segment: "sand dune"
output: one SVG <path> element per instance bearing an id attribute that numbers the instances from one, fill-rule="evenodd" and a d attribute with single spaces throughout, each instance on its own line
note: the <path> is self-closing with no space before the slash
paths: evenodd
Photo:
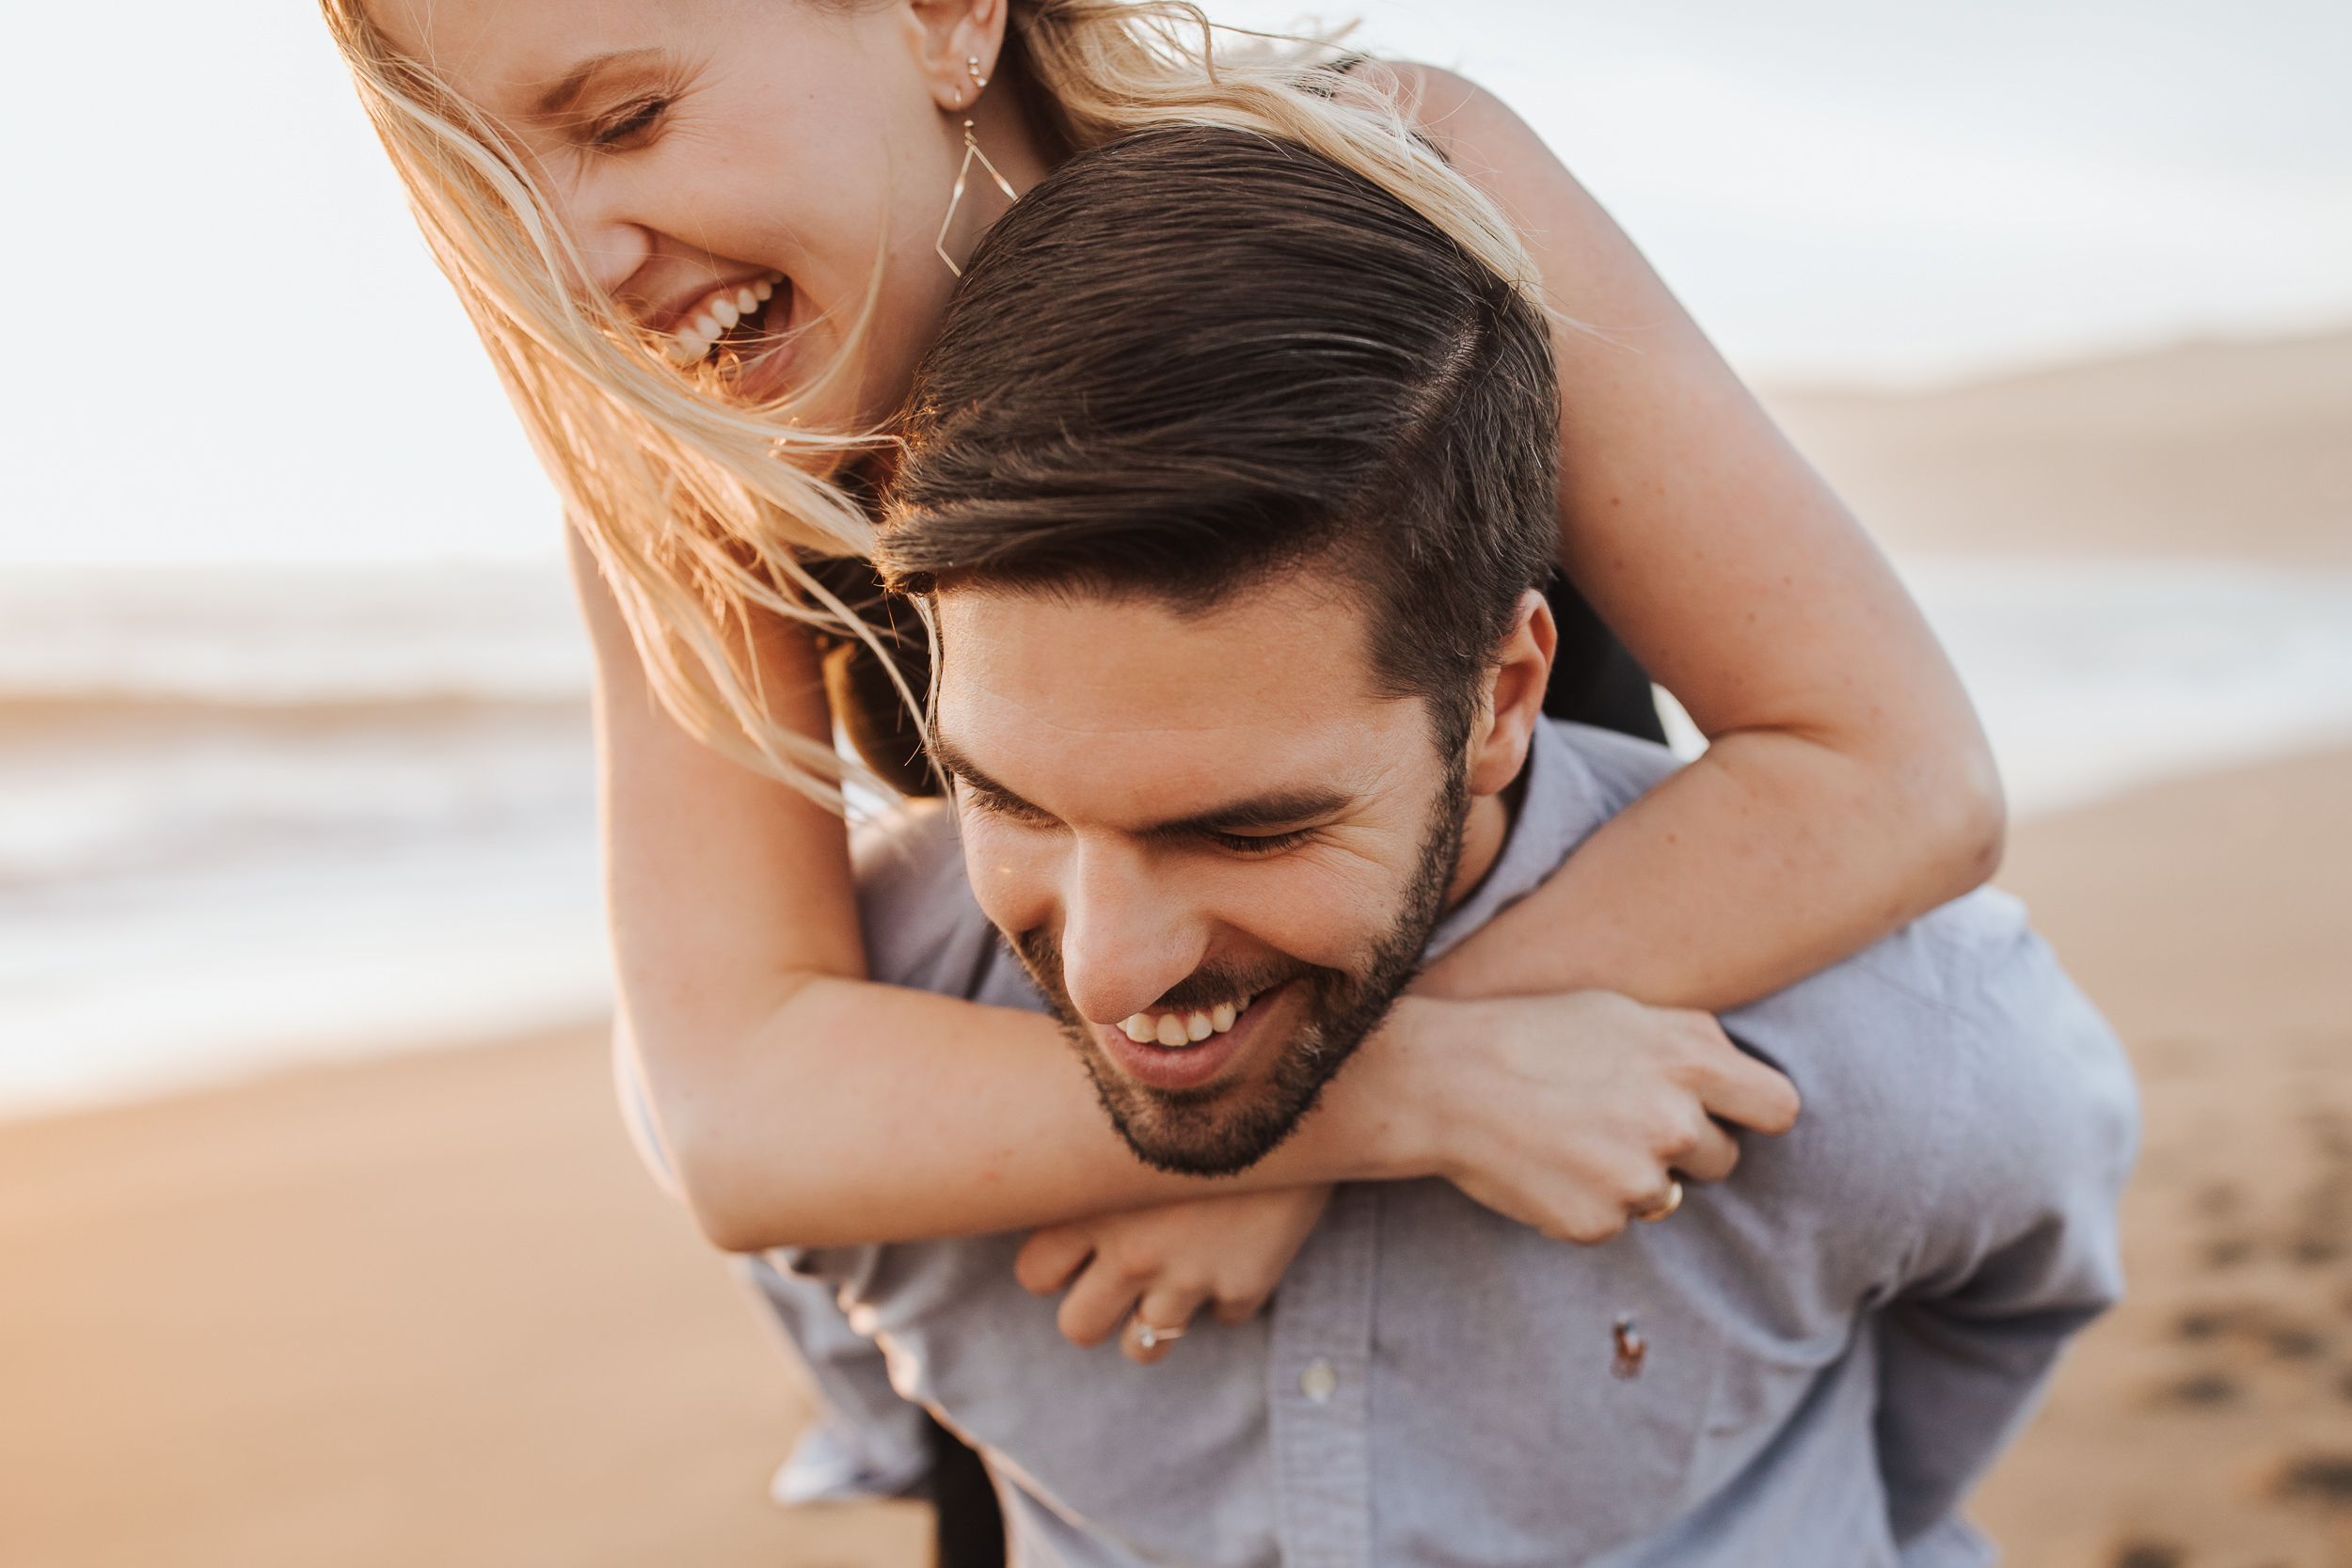
<path id="1" fill-rule="evenodd" d="M 2264 342 L 2192 344 L 2156 354 L 2082 364 L 1945 389 L 1905 394 L 1787 389 L 1766 393 L 1766 402 L 1788 433 L 1884 544 L 1896 549 L 2075 555 L 2201 555 L 2352 566 L 2352 331 Z"/>

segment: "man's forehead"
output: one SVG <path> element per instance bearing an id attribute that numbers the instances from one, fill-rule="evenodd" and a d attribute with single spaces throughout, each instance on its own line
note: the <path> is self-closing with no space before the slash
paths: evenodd
<path id="1" fill-rule="evenodd" d="M 1361 614 L 1344 596 L 1324 586 L 1287 576 L 1232 594 L 1207 609 L 1192 610 L 1144 594 L 973 586 L 947 589 L 936 600 L 942 648 L 942 699 L 1015 705 L 1041 723 L 1104 726 L 1105 731 L 1226 728 L 1262 722 L 1298 722 L 1338 707 L 1374 701 Z"/>
<path id="2" fill-rule="evenodd" d="M 996 783 L 1041 805 L 1043 793 L 1082 798 L 1112 816 L 1155 819 L 1263 790 L 1332 784 L 1335 772 L 1363 775 L 1367 740 L 1419 717 L 1375 696 L 1364 663 L 1361 616 L 1338 594 L 1278 584 L 1234 596 L 1205 613 L 1188 614 L 1150 598 L 973 588 L 944 591 L 937 598 L 941 650 L 938 724 L 940 741 Z"/>

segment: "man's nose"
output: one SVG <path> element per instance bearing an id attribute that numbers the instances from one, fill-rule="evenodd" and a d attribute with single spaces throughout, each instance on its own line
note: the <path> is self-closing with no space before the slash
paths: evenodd
<path id="1" fill-rule="evenodd" d="M 1182 879 L 1156 873 L 1151 858 L 1130 847 L 1082 847 L 1070 858 L 1060 947 L 1065 990 L 1081 1017 L 1110 1025 L 1148 1007 L 1199 967 L 1207 954 L 1209 923 L 1184 895 Z"/>

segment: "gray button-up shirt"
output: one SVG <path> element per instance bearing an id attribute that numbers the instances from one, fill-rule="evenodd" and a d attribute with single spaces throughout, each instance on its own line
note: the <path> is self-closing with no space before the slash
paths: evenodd
<path id="1" fill-rule="evenodd" d="M 834 1291 L 850 1325 L 882 1344 L 893 1384 L 981 1448 L 1005 1494 L 1018 1563 L 1083 1565 L 1650 1564 L 1848 1568 L 1984 1562 L 1990 1554 L 1954 1512 L 1963 1493 L 2026 1417 L 2062 1341 L 2118 1295 L 2115 1207 L 2137 1136 L 2134 1089 L 2118 1044 L 2006 895 L 1983 891 L 1947 906 L 1844 963 L 1723 1020 L 1736 1039 L 1789 1073 L 1805 1100 L 1800 1127 L 1781 1139 L 1749 1138 L 1731 1180 L 1692 1190 L 1677 1214 L 1591 1249 L 1551 1243 L 1432 1180 L 1342 1187 L 1263 1314 L 1238 1328 L 1200 1321 L 1168 1360 L 1150 1369 L 1060 1338 L 1052 1301 L 1030 1297 L 1012 1277 L 1018 1236 L 778 1255 L 785 1267 Z M 1012 1007 L 1038 1004 L 967 888 L 949 812 L 905 816 L 862 855 L 864 920 L 876 977 Z M 1671 769 L 1663 751 L 1587 728 L 1540 727 L 1523 800 L 1498 864 L 1434 936 L 1433 958 L 1542 882 L 1582 838 Z M 856 1384 L 855 1359 L 812 1344 L 821 1383 Z"/>

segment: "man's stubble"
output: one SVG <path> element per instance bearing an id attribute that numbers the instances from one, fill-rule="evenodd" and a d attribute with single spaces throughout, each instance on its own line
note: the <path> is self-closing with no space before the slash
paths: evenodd
<path id="1" fill-rule="evenodd" d="M 1246 1170 L 1280 1147 L 1318 1101 L 1321 1091 L 1381 1022 L 1415 974 L 1430 935 L 1442 915 L 1460 863 L 1469 806 L 1466 771 L 1457 758 L 1449 767 L 1396 918 L 1359 974 L 1297 962 L 1251 970 L 1212 965 L 1195 972 L 1153 1005 L 1156 1010 L 1191 1010 L 1300 980 L 1308 990 L 1307 1023 L 1288 1043 L 1263 1084 L 1156 1091 L 1130 1082 L 1109 1063 L 1067 997 L 1057 944 L 1050 933 L 1038 929 L 1009 938 L 1040 994 L 1066 1030 L 1110 1120 L 1137 1158 L 1160 1170 L 1187 1175 L 1225 1175 Z"/>

